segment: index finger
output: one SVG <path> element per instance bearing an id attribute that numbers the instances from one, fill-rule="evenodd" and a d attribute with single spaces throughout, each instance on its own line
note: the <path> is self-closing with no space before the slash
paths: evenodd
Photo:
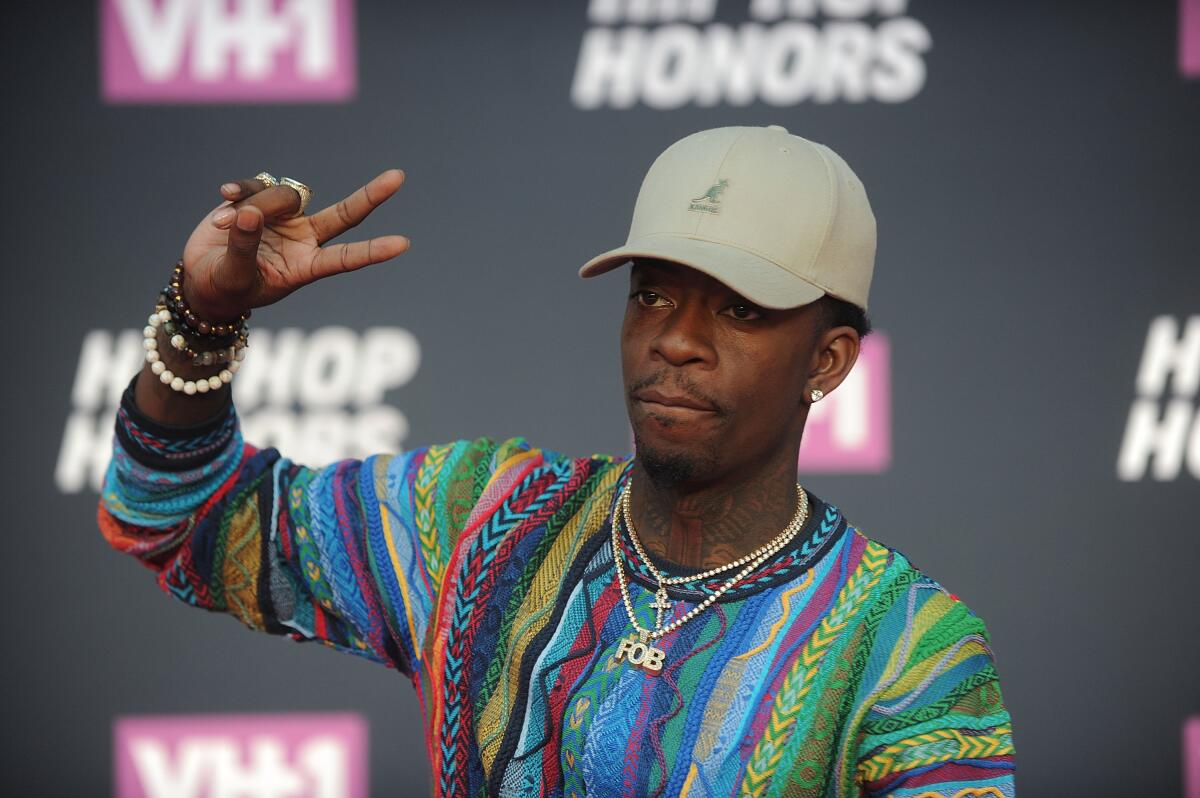
<path id="1" fill-rule="evenodd" d="M 309 219 L 317 238 L 318 244 L 323 244 L 357 225 L 367 217 L 371 212 L 395 193 L 403 183 L 405 178 L 404 172 L 398 169 L 388 169 L 350 195 L 310 216 Z"/>

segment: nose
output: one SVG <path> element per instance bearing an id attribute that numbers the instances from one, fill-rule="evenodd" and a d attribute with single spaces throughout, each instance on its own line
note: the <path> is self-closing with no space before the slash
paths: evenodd
<path id="1" fill-rule="evenodd" d="M 651 342 L 652 352 L 670 365 L 677 367 L 688 365 L 713 366 L 716 362 L 716 351 L 713 345 L 711 315 L 703 304 L 693 302 L 680 304 L 667 315 Z"/>

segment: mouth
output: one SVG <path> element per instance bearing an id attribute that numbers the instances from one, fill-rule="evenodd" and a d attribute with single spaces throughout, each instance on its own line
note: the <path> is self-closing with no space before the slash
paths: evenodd
<path id="1" fill-rule="evenodd" d="M 680 415 L 715 414 L 717 409 L 711 404 L 687 395 L 678 393 L 666 393 L 651 389 L 634 392 L 634 398 L 648 410 Z"/>

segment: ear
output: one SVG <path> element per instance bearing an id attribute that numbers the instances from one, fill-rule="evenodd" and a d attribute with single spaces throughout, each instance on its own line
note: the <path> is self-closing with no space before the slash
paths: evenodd
<path id="1" fill-rule="evenodd" d="M 811 391 L 817 389 L 824 395 L 828 395 L 840 385 L 852 369 L 860 352 L 861 340 L 857 330 L 848 326 L 840 326 L 829 329 L 818 337 L 806 386 L 804 390 L 803 401 L 812 405 Z"/>

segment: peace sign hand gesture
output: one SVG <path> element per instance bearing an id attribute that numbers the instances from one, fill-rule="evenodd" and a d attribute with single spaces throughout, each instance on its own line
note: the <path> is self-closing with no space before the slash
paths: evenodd
<path id="1" fill-rule="evenodd" d="M 338 202 L 310 215 L 299 215 L 300 196 L 296 189 L 283 185 L 269 187 L 257 177 L 223 184 L 220 193 L 226 199 L 202 220 L 188 239 L 183 254 L 185 299 L 199 318 L 217 322 L 232 320 L 247 310 L 272 304 L 298 288 L 319 279 L 391 259 L 408 250 L 409 240 L 401 235 L 387 235 L 364 241 L 333 244 L 327 243 L 358 224 L 398 190 L 404 180 L 403 171 L 390 169 Z"/>

